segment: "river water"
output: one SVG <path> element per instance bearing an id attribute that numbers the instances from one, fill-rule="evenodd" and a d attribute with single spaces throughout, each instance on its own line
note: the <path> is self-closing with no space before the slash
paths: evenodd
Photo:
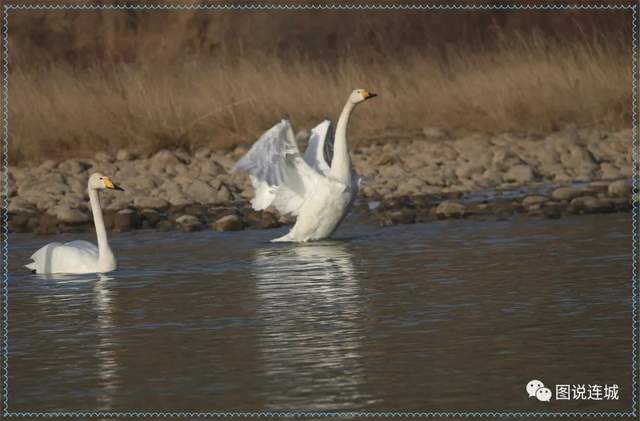
<path id="1" fill-rule="evenodd" d="M 631 214 L 611 214 L 549 220 L 519 217 L 504 221 L 470 219 L 380 228 L 347 223 L 334 240 L 302 245 L 268 243 L 286 229 L 226 233 L 206 232 L 189 233 L 141 231 L 110 236 L 120 269 L 107 275 L 44 277 L 29 274 L 22 266 L 35 249 L 52 240 L 93 239 L 91 234 L 67 234 L 49 238 L 15 233 L 10 236 L 9 305 L 9 410 L 14 411 L 201 411 L 354 410 L 377 411 L 628 411 L 631 406 Z M 540 402 L 526 394 L 525 386 L 530 379 L 539 379 L 552 390 L 556 384 L 618 385 L 619 399 Z"/>

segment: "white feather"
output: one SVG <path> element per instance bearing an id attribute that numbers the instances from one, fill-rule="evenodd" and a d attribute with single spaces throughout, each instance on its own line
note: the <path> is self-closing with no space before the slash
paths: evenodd
<path id="1" fill-rule="evenodd" d="M 335 143 L 330 121 L 325 120 L 312 130 L 307 148 L 303 158 L 300 153 L 289 121 L 283 120 L 263 134 L 254 144 L 247 154 L 237 162 L 232 171 L 244 171 L 249 174 L 256 195 L 251 202 L 255 210 L 263 210 L 271 206 L 282 213 L 297 216 L 296 222 L 289 233 L 272 241 L 288 241 L 303 242 L 325 238 L 331 236 L 348 212 L 358 191 L 359 178 L 352 168 L 347 148 L 346 129 L 350 115 L 357 104 L 374 95 L 360 89 L 353 91 L 344 107 L 337 124 Z M 330 156 L 325 160 L 325 148 Z"/>

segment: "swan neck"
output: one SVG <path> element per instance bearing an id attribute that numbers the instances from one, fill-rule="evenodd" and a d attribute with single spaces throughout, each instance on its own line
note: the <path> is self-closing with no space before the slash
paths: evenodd
<path id="1" fill-rule="evenodd" d="M 99 256 L 99 260 L 101 261 L 106 258 L 108 259 L 112 254 L 108 243 L 106 230 L 105 226 L 97 189 L 89 188 L 88 190 L 91 208 L 96 231 Z"/>
<path id="2" fill-rule="evenodd" d="M 331 164 L 331 175 L 335 178 L 346 183 L 350 183 L 351 177 L 351 163 L 348 151 L 347 140 L 346 136 L 347 128 L 351 114 L 356 105 L 348 101 L 345 105 L 341 113 L 337 123 L 335 135 L 334 149 L 334 153 Z"/>

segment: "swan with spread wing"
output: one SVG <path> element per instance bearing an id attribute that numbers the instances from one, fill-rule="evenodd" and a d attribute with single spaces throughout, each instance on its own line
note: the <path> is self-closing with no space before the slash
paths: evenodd
<path id="1" fill-rule="evenodd" d="M 347 145 L 346 132 L 350 116 L 357 105 L 377 95 L 362 89 L 356 89 L 350 95 L 339 117 L 334 136 L 330 121 L 325 120 L 312 130 L 304 156 L 299 151 L 290 122 L 284 119 L 261 136 L 247 153 L 235 165 L 231 171 L 244 171 L 248 173 L 255 191 L 255 196 L 251 202 L 254 210 L 263 210 L 271 206 L 282 213 L 298 217 L 289 233 L 272 241 L 304 242 L 326 238 L 332 235 L 349 210 L 357 194 L 359 178 L 353 171 Z"/>

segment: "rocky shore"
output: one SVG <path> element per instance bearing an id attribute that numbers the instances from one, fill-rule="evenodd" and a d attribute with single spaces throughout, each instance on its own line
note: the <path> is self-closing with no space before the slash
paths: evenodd
<path id="1" fill-rule="evenodd" d="M 614 132 L 570 127 L 547 136 L 502 134 L 497 136 L 473 135 L 454 139 L 437 129 L 429 128 L 408 133 L 386 133 L 351 151 L 354 167 L 365 179 L 353 213 L 363 221 L 384 226 L 481 215 L 507 218 L 517 213 L 538 217 L 556 218 L 566 214 L 620 212 L 631 209 L 632 143 L 631 129 Z M 190 153 L 183 150 L 162 150 L 149 156 L 121 150 L 114 154 L 100 152 L 90 159 L 48 160 L 35 167 L 9 166 L 9 232 L 33 232 L 44 234 L 92 229 L 86 186 L 89 175 L 97 170 L 110 177 L 124 188 L 125 192 L 103 192 L 100 196 L 108 230 L 124 231 L 142 228 L 194 230 L 211 229 L 221 231 L 277 227 L 292 221 L 273 212 L 253 212 L 248 203 L 254 192 L 245 174 L 229 174 L 229 169 L 247 150 L 248 145 L 231 151 L 220 151 L 202 148 Z"/>

